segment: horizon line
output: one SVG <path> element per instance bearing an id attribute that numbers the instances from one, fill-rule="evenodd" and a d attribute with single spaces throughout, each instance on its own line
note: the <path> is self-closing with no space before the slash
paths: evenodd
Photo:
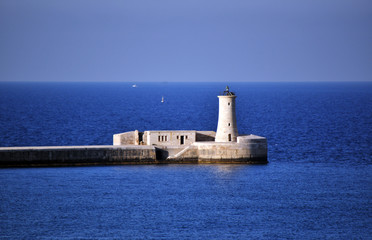
<path id="1" fill-rule="evenodd" d="M 372 80 L 362 80 L 358 81 L 352 80 L 340 80 L 336 81 L 332 80 L 328 81 L 315 81 L 317 80 L 311 81 L 225 81 L 171 81 L 11 81 L 3 80 L 5 81 L 0 81 L 0 83 L 126 83 L 130 84 L 145 83 L 229 83 L 227 84 L 234 83 L 372 83 Z"/>

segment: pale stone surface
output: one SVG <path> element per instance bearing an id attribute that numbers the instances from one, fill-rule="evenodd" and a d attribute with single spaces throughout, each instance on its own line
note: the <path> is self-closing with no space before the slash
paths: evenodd
<path id="1" fill-rule="evenodd" d="M 126 132 L 113 135 L 113 145 L 129 145 L 127 144 L 141 145 L 189 145 L 196 141 L 197 135 L 201 142 L 202 141 L 214 139 L 215 132 L 211 131 L 205 131 L 185 130 L 175 130 L 163 131 L 165 130 L 139 132 L 138 129 L 134 131 Z"/>
<path id="2" fill-rule="evenodd" d="M 145 131 L 144 134 L 147 138 L 147 145 L 155 145 L 153 144 L 160 145 L 189 145 L 196 141 L 196 131 L 194 130 L 183 131 L 181 130 L 176 130 L 172 131 Z"/>
<path id="3" fill-rule="evenodd" d="M 10 147 L 0 148 L 0 167 L 52 166 L 91 165 L 143 164 L 172 163 L 267 163 L 267 143 L 266 138 L 252 135 L 238 137 L 238 142 L 219 143 L 212 141 L 206 141 L 194 142 L 188 145 L 129 145 L 89 146 L 61 146 L 39 147 Z M 131 135 L 135 132 L 129 132 Z"/>
<path id="4" fill-rule="evenodd" d="M 236 120 L 235 104 L 235 100 L 236 96 L 234 95 L 230 95 L 232 96 L 218 96 L 219 100 L 219 111 L 218 124 L 215 141 L 218 142 L 236 142 L 237 140 L 238 132 Z"/>
<path id="5" fill-rule="evenodd" d="M 233 162 L 237 160 L 240 161 L 252 161 L 267 162 L 267 142 L 266 138 L 252 135 L 250 137 L 245 139 L 245 142 L 237 143 L 232 142 L 228 143 L 206 142 L 196 142 L 181 151 L 175 155 L 168 158 L 175 160 L 180 159 L 198 159 L 198 162 L 224 162 L 228 161 Z"/>
<path id="6" fill-rule="evenodd" d="M 246 143 L 255 142 L 266 141 L 266 138 L 265 137 L 261 137 L 256 135 L 251 134 L 249 135 L 242 135 L 237 137 L 237 143 Z"/>
<path id="7" fill-rule="evenodd" d="M 139 144 L 136 144 L 136 138 L 139 139 L 138 138 L 138 133 L 136 137 L 136 132 L 139 133 L 137 132 L 139 131 L 131 131 L 129 132 L 121 133 L 113 135 L 113 145 L 125 145 L 130 144 L 137 145 Z"/>
<path id="8" fill-rule="evenodd" d="M 156 150 L 153 146 L 144 146 L 126 145 L 116 146 L 110 145 L 108 146 L 62 146 L 40 147 L 14 147 L 0 148 L 0 167 L 18 167 L 41 166 L 60 166 L 83 165 L 106 165 L 129 164 L 146 164 L 157 163 Z"/>

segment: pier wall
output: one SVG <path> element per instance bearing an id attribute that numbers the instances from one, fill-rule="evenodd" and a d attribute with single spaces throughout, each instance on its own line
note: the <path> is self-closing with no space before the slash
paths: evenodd
<path id="1" fill-rule="evenodd" d="M 209 145 L 205 144 L 201 145 L 198 145 L 198 158 L 200 163 L 241 163 L 247 162 L 267 163 L 267 154 L 263 153 L 267 147 L 254 144 L 247 145 L 245 144 L 229 144 L 225 144 L 215 145 Z"/>
<path id="2" fill-rule="evenodd" d="M 249 135 L 245 136 L 238 136 L 238 143 L 226 143 L 204 142 L 197 142 L 187 147 L 180 151 L 176 154 L 169 156 L 168 161 L 181 162 L 192 162 L 196 160 L 197 163 L 267 163 L 267 140 L 266 138 L 253 135 Z"/>
<path id="3" fill-rule="evenodd" d="M 186 146 L 174 145 L 165 146 L 161 145 L 147 146 L 149 145 L 120 145 L 98 146 L 70 146 L 48 147 L 10 147 L 0 148 L 0 167 L 26 167 L 49 166 L 72 166 L 95 165 L 113 165 L 136 164 L 161 164 L 184 163 L 267 163 L 267 142 L 266 138 L 253 135 L 239 136 L 236 143 L 220 143 L 204 141 L 196 142 Z M 128 132 L 128 142 L 133 139 L 134 132 Z M 211 136 L 207 133 L 206 136 Z"/>
<path id="4" fill-rule="evenodd" d="M 157 163 L 156 156 L 156 151 L 154 147 L 150 146 L 73 146 L 69 147 L 18 147 L 0 148 L 0 167 L 22 167 L 45 166 L 70 166 L 93 165 L 108 165 L 131 164 L 150 164 Z"/>

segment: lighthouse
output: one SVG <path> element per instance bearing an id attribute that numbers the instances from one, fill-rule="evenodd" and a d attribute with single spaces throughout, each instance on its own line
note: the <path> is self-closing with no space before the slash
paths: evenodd
<path id="1" fill-rule="evenodd" d="M 229 91 L 228 85 L 222 95 L 218 96 L 219 100 L 219 113 L 217 130 L 215 140 L 215 142 L 237 142 L 238 133 L 236 121 L 235 102 L 236 95 L 232 92 Z"/>

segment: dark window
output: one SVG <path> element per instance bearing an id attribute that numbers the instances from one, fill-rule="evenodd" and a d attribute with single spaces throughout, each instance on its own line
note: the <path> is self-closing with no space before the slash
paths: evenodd
<path id="1" fill-rule="evenodd" d="M 230 102 L 227 104 L 230 105 Z"/>
<path id="2" fill-rule="evenodd" d="M 230 123 L 228 123 L 228 126 L 230 126 Z"/>
<path id="3" fill-rule="evenodd" d="M 228 141 L 231 141 L 231 134 L 228 134 Z"/>

